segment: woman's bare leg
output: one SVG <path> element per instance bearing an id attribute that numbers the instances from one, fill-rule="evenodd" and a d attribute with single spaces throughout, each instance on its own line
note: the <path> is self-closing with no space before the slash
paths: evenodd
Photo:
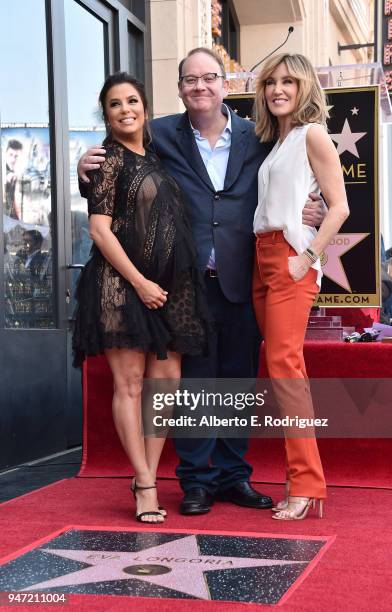
<path id="1" fill-rule="evenodd" d="M 179 385 L 181 374 L 181 355 L 174 352 L 169 352 L 167 360 L 157 360 L 156 355 L 151 353 L 147 357 L 145 376 L 148 379 L 165 379 L 164 390 L 171 393 L 175 392 Z M 160 457 L 165 443 L 165 437 L 145 437 L 146 460 L 149 470 L 155 480 Z M 151 407 L 147 409 L 152 412 Z"/>
<path id="2" fill-rule="evenodd" d="M 155 473 L 151 473 L 147 460 L 144 439 L 142 434 L 141 399 L 144 372 L 146 364 L 146 357 L 144 353 L 136 350 L 115 348 L 104 351 L 113 375 L 114 391 L 112 407 L 115 426 L 124 449 L 135 471 L 136 481 L 139 486 L 151 486 L 155 484 Z M 148 511 L 158 511 L 156 488 L 138 491 L 136 500 L 137 514 Z M 151 515 L 142 518 L 146 521 L 161 522 L 164 518 L 160 515 Z"/>

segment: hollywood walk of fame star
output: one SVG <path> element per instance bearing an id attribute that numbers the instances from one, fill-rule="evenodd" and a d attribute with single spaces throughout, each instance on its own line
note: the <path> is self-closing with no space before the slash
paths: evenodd
<path id="1" fill-rule="evenodd" d="M 354 106 L 351 110 L 352 115 L 358 115 L 359 111 L 359 109 L 358 108 Z"/>
<path id="2" fill-rule="evenodd" d="M 42 552 L 89 564 L 89 567 L 29 586 L 28 590 L 33 590 L 112 581 L 135 579 L 155 584 L 163 587 L 181 592 L 200 599 L 211 599 L 205 577 L 204 572 L 241 568 L 281 566 L 290 565 L 306 565 L 307 562 L 299 561 L 262 558 L 217 556 L 200 554 L 196 536 L 189 535 L 164 544 L 158 545 L 135 552 L 131 552 L 61 549 L 40 549 Z"/>
<path id="3" fill-rule="evenodd" d="M 365 136 L 367 132 L 360 133 L 352 132 L 349 123 L 347 119 L 345 119 L 344 125 L 341 133 L 333 134 L 329 134 L 332 140 L 337 143 L 337 151 L 339 155 L 346 151 L 348 151 L 358 158 L 360 157 L 358 153 L 357 147 L 355 143 Z"/>
<path id="4" fill-rule="evenodd" d="M 339 233 L 335 238 L 332 244 L 329 245 L 326 250 L 327 260 L 322 266 L 322 270 L 324 275 L 329 278 L 338 285 L 349 292 L 351 292 L 351 288 L 340 257 L 345 254 L 370 234 L 368 233 L 349 233 L 345 234 Z"/>

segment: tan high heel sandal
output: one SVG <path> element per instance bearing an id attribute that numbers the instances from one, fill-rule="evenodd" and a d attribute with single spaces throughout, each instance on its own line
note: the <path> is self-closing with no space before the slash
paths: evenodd
<path id="1" fill-rule="evenodd" d="M 276 504 L 276 506 L 272 507 L 271 510 L 273 512 L 279 512 L 283 510 L 286 510 L 288 506 L 289 490 L 289 481 L 286 481 L 285 486 L 286 498 Z"/>
<path id="2" fill-rule="evenodd" d="M 273 519 L 278 520 L 301 520 L 305 519 L 311 507 L 315 508 L 318 501 L 318 514 L 319 518 L 323 517 L 323 500 L 321 499 L 293 496 L 289 496 L 288 501 L 287 508 L 279 511 L 272 516 Z"/>

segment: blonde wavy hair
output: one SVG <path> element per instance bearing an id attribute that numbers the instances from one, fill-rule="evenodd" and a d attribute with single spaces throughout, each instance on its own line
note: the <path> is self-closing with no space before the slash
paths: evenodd
<path id="1" fill-rule="evenodd" d="M 297 81 L 298 91 L 295 108 L 292 119 L 293 127 L 309 123 L 320 123 L 326 127 L 326 120 L 329 116 L 326 105 L 326 99 L 315 70 L 310 61 L 304 56 L 300 54 L 293 54 L 283 53 L 275 56 L 266 61 L 257 77 L 254 110 L 256 124 L 255 131 L 261 142 L 271 141 L 277 139 L 279 134 L 278 122 L 275 116 L 269 111 L 265 96 L 265 84 L 267 80 L 282 62 L 286 65 L 289 75 Z"/>

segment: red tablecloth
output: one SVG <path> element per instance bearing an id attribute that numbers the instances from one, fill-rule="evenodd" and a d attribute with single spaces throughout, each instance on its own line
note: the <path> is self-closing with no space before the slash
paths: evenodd
<path id="1" fill-rule="evenodd" d="M 379 342 L 369 343 L 355 343 L 333 342 L 310 341 L 305 343 L 304 352 L 307 371 L 310 378 L 392 378 L 392 344 Z M 265 376 L 266 374 L 262 351 L 260 367 L 260 375 Z"/>
<path id="2" fill-rule="evenodd" d="M 128 476 L 132 470 L 118 440 L 112 421 L 111 404 L 113 390 L 111 373 L 104 357 L 89 358 L 84 367 L 84 432 L 82 476 Z M 319 444 L 328 485 L 392 487 L 392 439 L 332 439 L 319 439 Z M 370 343 L 359 344 L 308 342 L 305 346 L 305 355 L 309 377 L 317 378 L 392 378 L 392 344 Z M 284 480 L 284 466 L 283 441 L 279 439 L 253 439 L 248 458 L 254 469 L 252 479 L 256 481 L 277 482 Z M 170 440 L 165 447 L 159 470 L 160 477 L 174 477 L 174 470 L 177 460 Z M 262 352 L 260 375 L 265 376 Z"/>

